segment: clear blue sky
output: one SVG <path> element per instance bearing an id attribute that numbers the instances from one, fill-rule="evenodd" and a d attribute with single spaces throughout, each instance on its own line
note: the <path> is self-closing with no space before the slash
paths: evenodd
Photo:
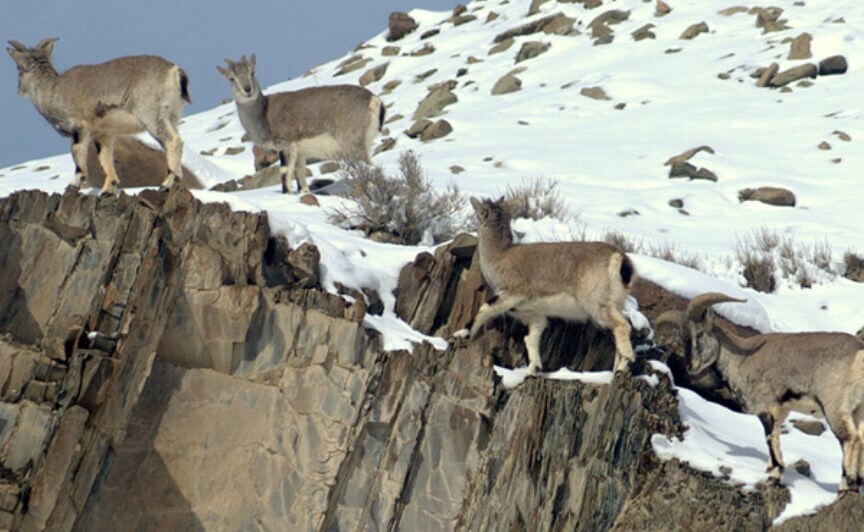
<path id="1" fill-rule="evenodd" d="M 97 63 L 124 55 L 147 54 L 160 55 L 182 66 L 189 75 L 193 103 L 185 107 L 185 115 L 203 111 L 230 97 L 229 85 L 214 68 L 226 58 L 236 58 L 243 54 L 257 53 L 259 82 L 265 86 L 300 75 L 312 67 L 340 56 L 387 27 L 389 12 L 415 9 L 451 10 L 460 0 L 263 0 L 242 2 L 237 0 L 139 0 L 132 2 L 117 0 L 24 0 L 3 2 L 0 18 L 0 36 L 6 49 L 6 41 L 15 39 L 31 47 L 44 37 L 60 37 L 54 49 L 54 65 L 60 72 L 78 64 Z M 59 136 L 37 112 L 28 99 L 17 95 L 17 68 L 5 51 L 0 66 L 0 167 L 69 151 L 68 140 Z"/>

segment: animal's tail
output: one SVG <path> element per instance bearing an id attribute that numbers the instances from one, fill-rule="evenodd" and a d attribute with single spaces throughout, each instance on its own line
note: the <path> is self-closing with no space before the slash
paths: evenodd
<path id="1" fill-rule="evenodd" d="M 383 126 L 385 121 L 386 113 L 386 108 L 379 98 L 379 106 L 378 127 L 378 131 L 381 132 L 383 131 Z"/>
<path id="2" fill-rule="evenodd" d="M 188 90 L 189 80 L 188 76 L 183 69 L 179 69 L 179 78 L 180 84 L 181 96 L 186 102 L 191 104 L 191 97 Z"/>
<path id="3" fill-rule="evenodd" d="M 629 288 L 636 275 L 635 267 L 632 262 L 630 258 L 626 255 L 621 255 L 623 256 L 619 271 L 621 279 L 625 287 Z"/>

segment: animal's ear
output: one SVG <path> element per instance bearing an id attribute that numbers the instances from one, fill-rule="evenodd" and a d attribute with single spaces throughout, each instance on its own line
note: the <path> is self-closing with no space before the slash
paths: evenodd
<path id="1" fill-rule="evenodd" d="M 256 65 L 256 57 L 254 53 L 253 53 L 250 58 L 249 60 L 253 73 Z"/>
<path id="2" fill-rule="evenodd" d="M 475 212 L 479 213 L 482 207 L 482 203 L 476 198 L 472 196 L 471 198 L 470 196 L 470 202 Z"/>
<path id="3" fill-rule="evenodd" d="M 44 53 L 46 57 L 50 58 L 53 53 L 53 49 L 56 42 L 60 38 L 46 38 L 41 41 L 36 45 L 35 49 L 40 51 Z"/>
<path id="4" fill-rule="evenodd" d="M 217 71 L 225 77 L 228 78 L 230 78 L 229 71 L 224 68 L 218 65 L 216 67 Z"/>

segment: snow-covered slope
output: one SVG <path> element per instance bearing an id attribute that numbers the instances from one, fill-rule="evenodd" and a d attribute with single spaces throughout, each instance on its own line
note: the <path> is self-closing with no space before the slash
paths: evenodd
<path id="1" fill-rule="evenodd" d="M 394 172 L 399 152 L 417 151 L 431 180 L 442 188 L 453 181 L 467 194 L 493 196 L 536 176 L 555 180 L 578 220 L 566 224 L 556 220 L 516 221 L 526 240 L 560 240 L 585 232 L 597 238 L 611 229 L 626 234 L 643 247 L 673 245 L 680 253 L 700 256 L 701 272 L 635 253 L 639 274 L 687 297 L 712 289 L 749 299 L 746 305 L 723 305 L 719 310 L 734 320 L 764 330 L 839 330 L 853 333 L 864 325 L 864 286 L 842 278 L 842 255 L 849 250 L 864 254 L 864 195 L 860 191 L 864 169 L 864 110 L 859 89 L 864 85 L 864 16 L 857 0 L 777 2 L 788 29 L 764 33 L 752 11 L 720 12 L 735 5 L 728 0 L 670 0 L 671 13 L 656 17 L 654 1 L 617 0 L 589 10 L 579 3 L 544 2 L 537 14 L 527 17 L 530 1 L 471 1 L 466 11 L 477 19 L 455 26 L 448 13 L 413 10 L 419 29 L 393 44 L 386 41 L 386 28 L 355 50 L 299 78 L 268 88 L 269 92 L 317 85 L 356 82 L 366 70 L 388 62 L 385 76 L 368 87 L 382 95 L 391 121 L 386 125 L 396 147 L 374 157 L 375 162 Z M 307 240 L 321 249 L 324 286 L 333 290 L 333 282 L 376 289 L 391 309 L 398 269 L 421 249 L 375 243 L 326 223 L 326 211 L 343 200 L 320 196 L 322 208 L 308 207 L 272 188 L 234 193 L 195 192 L 204 201 L 226 201 L 236 209 L 267 210 L 275 230 L 285 232 L 293 246 Z M 745 288 L 734 246 L 764 227 L 802 247 L 826 246 L 831 252 L 831 271 L 813 270 L 814 286 L 805 290 L 791 280 L 782 280 L 776 293 L 764 294 Z M 211 185 L 252 172 L 252 155 L 232 103 L 184 119 L 181 130 L 186 146 L 183 162 Z M 63 154 L 0 170 L 0 196 L 25 188 L 63 191 L 73 170 L 70 156 Z M 458 102 L 445 108 L 443 116 L 454 128 L 445 138 L 426 142 L 404 136 L 418 103 L 434 84 L 453 79 Z M 838 54 L 846 56 L 849 72 L 789 85 L 790 91 L 757 87 L 751 73 L 776 61 L 781 70 Z M 827 460 L 839 472 L 839 450 L 805 445 L 821 455 L 807 457 L 816 472 L 806 491 L 792 491 L 797 512 L 832 501 L 839 474 L 826 475 L 814 465 Z M 538 33 L 516 37 L 510 48 L 490 55 L 497 34 L 557 13 L 576 20 L 570 35 Z M 703 144 L 711 147 L 689 160 L 716 173 L 717 181 L 669 179 L 666 159 Z M 699 398 L 685 394 L 681 411 L 693 428 L 708 423 L 704 436 L 716 440 L 739 422 L 700 414 Z M 797 195 L 796 207 L 777 207 L 737 200 L 741 188 L 782 186 Z M 421 338 L 389 312 L 382 318 L 369 317 L 369 325 L 387 331 L 388 347 L 405 346 Z M 630 13 L 626 20 L 610 26 L 615 36 L 610 44 L 595 45 L 589 23 L 610 8 Z M 722 448 L 696 444 L 706 455 L 726 456 L 741 444 L 768 459 L 761 436 L 751 417 L 739 430 L 754 438 Z M 812 35 L 812 60 L 789 60 L 790 39 L 806 32 Z M 518 92 L 491 96 L 494 83 L 517 67 L 522 86 Z M 516 53 L 530 40 L 551 45 L 544 54 L 516 64 Z M 337 77 L 342 62 L 356 54 L 371 60 L 363 68 Z M 709 31 L 689 40 L 678 38 L 689 26 L 705 21 Z M 635 40 L 630 33 L 650 23 L 654 38 Z M 609 99 L 583 97 L 581 90 L 600 86 Z M 746 483 L 765 479 L 760 464 L 753 472 Z M 259 63 L 280 51 L 256 50 Z M 435 48 L 429 55 L 409 55 L 429 44 Z M 398 55 L 383 55 L 385 46 L 399 46 Z M 243 152 L 229 156 L 225 149 L 243 146 Z M 668 202 L 681 199 L 685 213 Z M 388 92 L 383 88 L 396 80 L 402 82 Z M 465 169 L 459 174 L 450 171 L 455 164 Z M 422 39 L 433 28 L 440 33 Z M 795 477 L 793 488 L 806 482 Z"/>

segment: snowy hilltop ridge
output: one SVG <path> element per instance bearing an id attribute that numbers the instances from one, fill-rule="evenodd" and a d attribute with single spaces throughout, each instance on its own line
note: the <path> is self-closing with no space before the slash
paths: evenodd
<path id="1" fill-rule="evenodd" d="M 394 174 L 400 154 L 412 149 L 430 180 L 439 190 L 455 183 L 464 195 L 495 197 L 538 177 L 553 180 L 574 218 L 514 221 L 523 242 L 610 238 L 630 251 L 640 276 L 685 299 L 712 290 L 747 299 L 747 304 L 721 306 L 718 311 L 732 321 L 762 331 L 842 331 L 854 334 L 864 327 L 864 284 L 855 280 L 855 258 L 864 255 L 861 239 L 864 195 L 857 193 L 864 164 L 864 114 L 859 93 L 864 81 L 864 14 L 856 2 L 779 2 L 778 7 L 738 6 L 725 1 L 473 1 L 450 12 L 410 11 L 354 50 L 299 77 L 267 88 L 271 92 L 340 83 L 360 83 L 381 97 L 386 107 L 385 132 L 375 141 L 373 162 Z M 296 195 L 280 195 L 278 184 L 229 192 L 210 189 L 254 173 L 252 145 L 245 138 L 233 102 L 184 118 L 179 129 L 185 143 L 183 163 L 206 187 L 191 194 L 204 203 L 227 203 L 233 211 L 266 212 L 269 226 L 294 249 L 312 243 L 320 254 L 320 284 L 328 293 L 378 294 L 384 309 L 381 315 L 364 315 L 363 326 L 382 332 L 383 349 L 410 349 L 426 340 L 444 352 L 452 347 L 432 330 L 417 331 L 396 316 L 396 290 L 402 267 L 433 246 L 400 246 L 372 241 L 328 222 L 328 213 L 351 200 L 317 195 L 319 206 L 304 205 Z M 713 404 L 679 388 L 680 415 L 687 428 L 683 441 L 655 434 L 652 448 L 661 459 L 677 458 L 749 490 L 766 480 L 767 449 L 757 419 Z M 830 431 L 807 435 L 790 424 L 782 442 L 787 463 L 806 460 L 810 471 L 786 471 L 792 499 L 779 520 L 811 512 L 835 500 L 841 451 Z M 31 188 L 62 193 L 74 169 L 68 153 L 0 169 L 0 197 Z M 311 181 L 334 177 L 323 163 L 311 165 Z M 259 64 L 277 51 L 255 50 Z M 589 378 L 565 372 L 552 378 Z M 593 376 L 595 382 L 608 382 L 608 375 Z M 672 257 L 695 268 L 669 262 Z"/>

